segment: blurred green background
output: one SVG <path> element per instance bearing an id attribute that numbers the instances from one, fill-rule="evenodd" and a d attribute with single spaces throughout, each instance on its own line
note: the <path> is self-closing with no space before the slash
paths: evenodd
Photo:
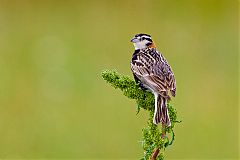
<path id="1" fill-rule="evenodd" d="M 166 159 L 237 159 L 239 150 L 238 145 L 239 140 L 238 105 L 238 1 L 230 0 L 156 0 L 94 1 L 54 0 L 50 1 L 16 0 L 0 0 L 0 144 L 0 158 L 49 158 L 106 159 L 139 159 L 143 153 L 140 142 L 141 136 L 141 129 L 145 126 L 148 116 L 143 110 L 136 116 L 136 102 L 123 96 L 120 90 L 115 90 L 101 79 L 101 70 L 106 69 L 116 69 L 123 74 L 132 76 L 129 63 L 134 49 L 129 40 L 137 33 L 146 33 L 151 34 L 157 45 L 173 68 L 177 81 L 177 96 L 172 103 L 178 109 L 178 116 L 183 122 L 175 127 L 176 139 L 174 145 L 166 150 Z"/>

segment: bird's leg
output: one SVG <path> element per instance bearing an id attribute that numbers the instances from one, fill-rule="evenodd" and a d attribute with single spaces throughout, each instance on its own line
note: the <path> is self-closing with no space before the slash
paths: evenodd
<path id="1" fill-rule="evenodd" d="M 140 88 L 144 91 L 148 91 L 149 89 L 144 86 L 139 79 L 135 74 L 133 74 L 135 81 Z"/>
<path id="2" fill-rule="evenodd" d="M 145 87 L 142 83 L 139 83 L 139 87 L 144 91 L 151 91 L 149 89 Z"/>

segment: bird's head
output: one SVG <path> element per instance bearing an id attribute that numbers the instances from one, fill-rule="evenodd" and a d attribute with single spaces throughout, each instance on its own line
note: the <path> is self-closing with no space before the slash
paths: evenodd
<path id="1" fill-rule="evenodd" d="M 148 48 L 156 48 L 156 47 L 152 40 L 150 35 L 146 34 L 136 34 L 131 40 L 131 41 L 133 44 L 135 48 L 135 50 L 143 49 Z"/>

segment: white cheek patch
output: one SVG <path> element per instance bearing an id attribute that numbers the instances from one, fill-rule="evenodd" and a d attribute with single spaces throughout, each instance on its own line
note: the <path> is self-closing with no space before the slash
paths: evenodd
<path id="1" fill-rule="evenodd" d="M 138 42 L 134 43 L 135 50 L 139 49 L 143 49 L 148 47 L 147 46 L 146 44 L 149 42 L 146 40 L 145 40 Z"/>

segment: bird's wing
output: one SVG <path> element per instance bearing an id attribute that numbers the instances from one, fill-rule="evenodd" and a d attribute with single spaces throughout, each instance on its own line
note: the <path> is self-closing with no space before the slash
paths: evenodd
<path id="1" fill-rule="evenodd" d="M 175 97 L 176 89 L 176 83 L 174 75 L 170 67 L 164 57 L 155 51 L 154 55 L 150 55 L 154 53 L 152 53 L 147 55 L 141 53 L 132 60 L 131 64 L 131 68 L 133 72 L 142 82 L 143 83 L 151 88 L 153 88 L 163 95 L 163 96 L 167 96 L 167 91 L 170 90 L 173 97 L 174 95 Z"/>

